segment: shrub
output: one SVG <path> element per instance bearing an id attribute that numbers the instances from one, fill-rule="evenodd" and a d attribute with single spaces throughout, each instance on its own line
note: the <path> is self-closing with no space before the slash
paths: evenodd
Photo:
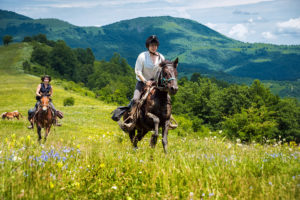
<path id="1" fill-rule="evenodd" d="M 275 112 L 269 111 L 265 108 L 267 107 L 263 106 L 259 108 L 251 107 L 248 109 L 243 109 L 241 113 L 234 114 L 233 116 L 227 117 L 223 124 L 223 129 L 225 133 L 229 138 L 234 139 L 238 138 L 246 142 L 256 141 L 261 143 L 266 142 L 263 140 L 271 139 L 275 138 L 278 132 L 277 125 L 276 121 L 271 117 Z"/>
<path id="2" fill-rule="evenodd" d="M 67 97 L 69 98 L 65 98 L 63 103 L 65 107 L 66 106 L 73 106 L 75 102 L 75 99 L 72 97 Z"/>

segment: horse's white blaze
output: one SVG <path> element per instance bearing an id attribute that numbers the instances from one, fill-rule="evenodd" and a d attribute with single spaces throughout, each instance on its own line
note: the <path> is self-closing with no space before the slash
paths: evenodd
<path id="1" fill-rule="evenodd" d="M 47 107 L 45 106 L 43 106 L 43 111 L 46 111 L 47 109 Z"/>

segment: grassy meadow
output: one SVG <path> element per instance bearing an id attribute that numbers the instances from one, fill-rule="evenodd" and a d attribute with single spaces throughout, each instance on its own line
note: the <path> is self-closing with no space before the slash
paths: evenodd
<path id="1" fill-rule="evenodd" d="M 106 104 L 94 98 L 84 96 L 63 88 L 53 81 L 54 93 L 53 101 L 56 108 L 64 113 L 64 119 L 60 120 L 62 127 L 53 127 L 47 141 L 40 145 L 37 141 L 36 129 L 28 131 L 27 110 L 35 105 L 35 89 L 40 82 L 40 78 L 22 73 L 22 62 L 30 59 L 31 48 L 28 44 L 24 43 L 0 47 L 0 113 L 17 110 L 25 116 L 20 120 L 0 120 L 0 199 L 124 199 L 128 200 L 143 199 L 300 199 L 300 148 L 293 143 L 289 144 L 279 141 L 271 145 L 251 144 L 242 144 L 238 142 L 233 142 L 218 136 L 219 131 L 210 133 L 208 135 L 192 133 L 185 136 L 178 136 L 175 131 L 169 131 L 169 140 L 168 155 L 164 154 L 160 139 L 155 149 L 149 148 L 150 132 L 139 144 L 139 149 L 133 150 L 128 135 L 121 131 L 116 122 L 110 120 L 111 112 L 117 106 Z M 75 97 L 75 106 L 63 107 L 63 100 L 67 97 Z"/>

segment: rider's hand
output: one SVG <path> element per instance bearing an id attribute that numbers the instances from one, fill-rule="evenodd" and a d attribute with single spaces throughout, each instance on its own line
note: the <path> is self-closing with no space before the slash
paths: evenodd
<path id="1" fill-rule="evenodd" d="M 146 84 L 146 86 L 151 86 L 153 82 L 151 81 L 147 81 Z"/>

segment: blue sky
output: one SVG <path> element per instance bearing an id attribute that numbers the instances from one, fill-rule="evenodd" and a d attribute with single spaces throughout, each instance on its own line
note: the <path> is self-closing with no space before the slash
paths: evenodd
<path id="1" fill-rule="evenodd" d="M 35 19 L 40 18 L 57 18 L 79 26 L 101 26 L 122 20 L 145 16 L 158 16 L 167 15 L 195 20 L 229 37 L 246 42 L 259 42 L 279 44 L 300 44 L 300 0 L 200 0 L 191 0 L 187 1 L 181 0 L 91 0 L 87 1 L 77 0 L 0 0 L 0 8 L 6 10 L 13 11 L 30 17 Z"/>

